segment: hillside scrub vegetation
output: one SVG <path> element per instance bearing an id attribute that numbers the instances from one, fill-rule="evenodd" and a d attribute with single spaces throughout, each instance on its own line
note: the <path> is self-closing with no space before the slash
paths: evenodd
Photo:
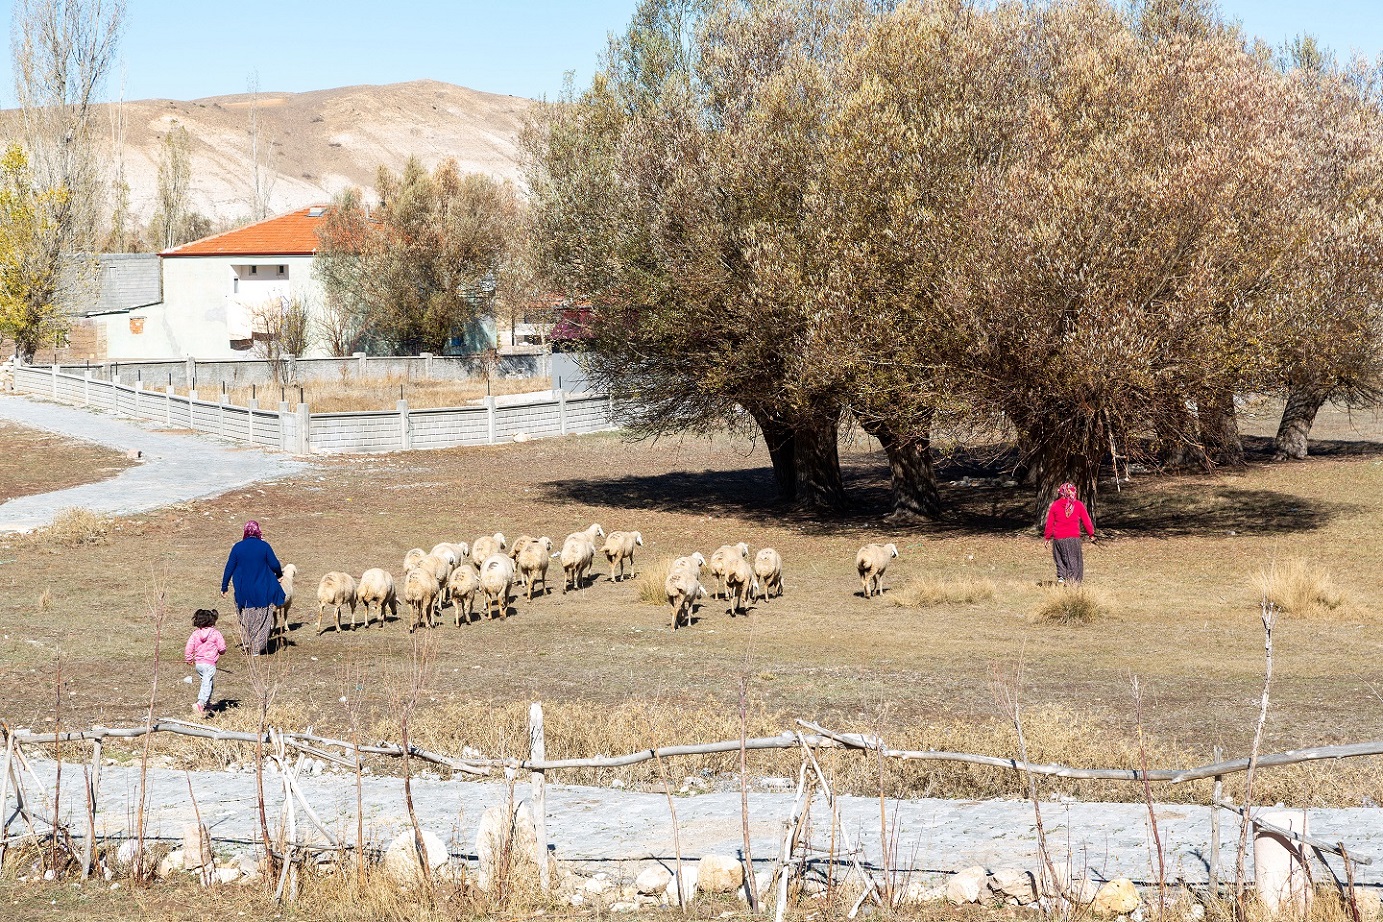
<path id="1" fill-rule="evenodd" d="M 882 5 L 853 0 L 644 0 L 589 85 L 537 109 L 525 134 L 534 243 L 557 291 L 591 304 L 593 377 L 632 408 L 635 433 L 703 432 L 727 424 L 756 433 L 770 453 L 780 498 L 817 510 L 845 507 L 837 434 L 850 419 L 881 443 L 890 469 L 896 518 L 936 517 L 940 512 L 932 439 L 999 430 L 1017 449 L 1013 475 L 1029 486 L 1039 511 L 1067 479 L 1094 505 L 1100 476 L 1135 462 L 1204 470 L 1243 465 L 1235 396 L 1254 393 L 1286 398 L 1276 457 L 1304 457 L 1311 419 L 1326 399 L 1367 406 L 1379 393 L 1383 202 L 1374 192 L 1383 149 L 1378 70 L 1361 62 L 1337 63 L 1306 40 L 1280 52 L 1250 42 L 1210 4 L 1185 0 L 1002 2 L 931 0 Z"/>

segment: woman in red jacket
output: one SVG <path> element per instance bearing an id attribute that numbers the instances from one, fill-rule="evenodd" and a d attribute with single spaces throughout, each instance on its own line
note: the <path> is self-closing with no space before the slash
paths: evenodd
<path id="1" fill-rule="evenodd" d="M 1058 497 L 1049 508 L 1046 519 L 1044 537 L 1047 544 L 1051 547 L 1056 566 L 1058 583 L 1081 583 L 1083 576 L 1082 527 L 1093 540 L 1095 529 L 1085 506 L 1077 497 L 1077 492 L 1073 483 L 1065 482 L 1058 487 Z"/>

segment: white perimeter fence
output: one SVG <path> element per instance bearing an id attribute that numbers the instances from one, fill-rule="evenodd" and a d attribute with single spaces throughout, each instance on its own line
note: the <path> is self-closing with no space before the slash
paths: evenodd
<path id="1" fill-rule="evenodd" d="M 406 400 L 398 400 L 395 410 L 312 414 L 308 405 L 280 402 L 276 408 L 260 407 L 254 399 L 246 406 L 198 399 L 194 390 L 187 397 L 173 393 L 171 387 L 160 390 L 146 389 L 138 382 L 131 386 L 60 370 L 58 366 L 19 366 L 14 369 L 15 391 L 69 404 L 102 409 L 121 415 L 214 435 L 224 439 L 296 454 L 386 452 L 501 443 L 520 437 L 539 438 L 616 429 L 614 403 L 606 396 L 586 393 L 569 394 L 561 390 L 487 398 L 475 406 L 410 410 Z"/>

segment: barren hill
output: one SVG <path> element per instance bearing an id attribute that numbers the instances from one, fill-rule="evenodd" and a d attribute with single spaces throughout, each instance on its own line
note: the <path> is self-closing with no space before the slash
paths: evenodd
<path id="1" fill-rule="evenodd" d="M 261 93 L 211 97 L 190 101 L 146 100 L 123 103 L 123 133 L 118 126 L 120 107 L 106 105 L 101 117 L 109 121 L 113 153 L 121 158 L 131 190 L 131 208 L 141 221 L 152 215 L 158 162 L 163 138 L 176 121 L 190 133 L 193 207 L 219 222 L 247 215 L 251 196 L 251 109 L 255 110 L 259 126 L 260 160 L 271 180 L 271 210 L 277 212 L 324 201 L 347 186 L 371 187 L 379 164 L 398 169 L 410 155 L 417 155 L 430 167 L 450 156 L 465 170 L 483 172 L 502 178 L 517 179 L 516 140 L 529 99 L 484 93 L 432 80 L 380 86 L 357 86 L 302 93 Z"/>

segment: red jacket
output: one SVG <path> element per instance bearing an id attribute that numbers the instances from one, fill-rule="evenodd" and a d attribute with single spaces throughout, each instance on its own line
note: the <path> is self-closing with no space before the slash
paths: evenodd
<path id="1" fill-rule="evenodd" d="M 1044 535 L 1045 540 L 1073 538 L 1081 538 L 1081 528 L 1083 524 L 1086 533 L 1093 537 L 1095 530 L 1084 504 L 1078 500 L 1069 501 L 1071 508 L 1068 514 L 1066 499 L 1058 498 L 1050 506 L 1047 514 Z"/>

